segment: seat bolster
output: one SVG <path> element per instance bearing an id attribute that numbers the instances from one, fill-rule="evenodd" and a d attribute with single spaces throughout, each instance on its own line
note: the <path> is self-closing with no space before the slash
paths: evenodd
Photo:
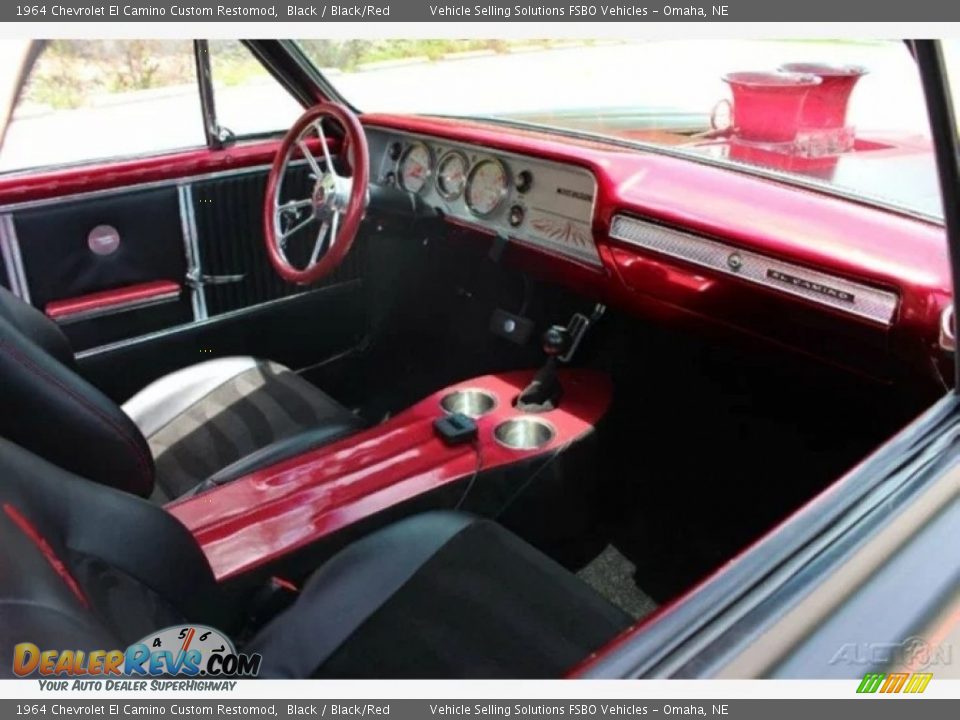
<path id="1" fill-rule="evenodd" d="M 57 324 L 43 313 L 14 295 L 4 287 L 0 286 L 0 317 L 5 319 L 24 336 L 48 353 L 68 368 L 75 369 L 75 356 L 67 338 Z"/>
<path id="2" fill-rule="evenodd" d="M 138 392 L 122 405 L 122 409 L 140 429 L 144 436 L 148 439 L 174 419 L 204 397 L 237 376 L 257 366 L 259 361 L 252 357 L 227 357 L 202 362 L 171 373 L 156 380 Z"/>
<path id="3" fill-rule="evenodd" d="M 399 522 L 370 535 L 344 549 L 312 575 L 295 604 L 257 634 L 245 651 L 263 653 L 262 677 L 297 679 L 308 677 L 325 661 L 375 612 L 387 602 L 417 571 L 458 534 L 478 520 L 475 516 L 449 511 L 435 511 Z"/>
<path id="4" fill-rule="evenodd" d="M 154 483 L 154 462 L 148 445 L 140 430 L 117 405 L 34 340 L 16 328 L 0 314 L 0 435 L 65 469 L 97 482 L 116 487 L 144 496 L 150 495 Z"/>

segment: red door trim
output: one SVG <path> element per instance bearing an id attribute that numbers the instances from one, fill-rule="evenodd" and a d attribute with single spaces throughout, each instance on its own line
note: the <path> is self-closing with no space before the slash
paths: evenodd
<path id="1" fill-rule="evenodd" d="M 60 322 L 76 321 L 140 308 L 154 304 L 178 299 L 182 289 L 178 283 L 167 280 L 159 280 L 140 284 L 122 287 L 75 297 L 52 301 L 46 305 L 45 312 L 51 318 Z"/>

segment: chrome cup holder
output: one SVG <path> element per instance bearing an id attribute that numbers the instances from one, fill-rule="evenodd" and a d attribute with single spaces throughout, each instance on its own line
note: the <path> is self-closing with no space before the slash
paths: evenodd
<path id="1" fill-rule="evenodd" d="M 497 405 L 496 397 L 487 391 L 476 389 L 462 389 L 446 394 L 440 401 L 441 406 L 447 413 L 461 413 L 472 418 L 478 418 L 492 411 Z"/>
<path id="2" fill-rule="evenodd" d="M 544 447 L 555 437 L 556 433 L 553 427 L 545 421 L 530 417 L 522 417 L 508 420 L 501 423 L 494 428 L 494 435 L 497 442 L 505 447 L 516 450 L 532 450 Z"/>

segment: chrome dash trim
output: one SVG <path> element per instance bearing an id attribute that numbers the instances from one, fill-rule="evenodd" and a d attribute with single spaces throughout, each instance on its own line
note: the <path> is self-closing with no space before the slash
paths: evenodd
<path id="1" fill-rule="evenodd" d="M 181 289 L 174 290 L 149 297 L 136 299 L 95 308 L 62 314 L 53 319 L 59 324 L 64 325 L 118 314 L 134 310 L 138 310 L 179 300 Z"/>
<path id="2" fill-rule="evenodd" d="M 203 284 L 199 282 L 191 282 L 191 280 L 202 277 L 202 269 L 194 204 L 191 184 L 178 185 L 178 199 L 182 233 L 187 267 L 186 277 L 191 296 L 191 305 L 195 322 L 206 320 L 208 316 L 208 312 Z"/>
<path id="3" fill-rule="evenodd" d="M 0 251 L 2 255 L 11 292 L 25 302 L 31 303 L 28 283 L 26 277 L 18 239 L 12 214 L 7 213 L 0 216 Z"/>
<path id="4" fill-rule="evenodd" d="M 793 295 L 840 312 L 873 321 L 887 326 L 891 325 L 900 300 L 896 293 L 820 272 L 759 253 L 742 249 L 693 234 L 624 215 L 616 215 L 611 224 L 610 237 L 641 248 L 666 255 L 785 294 Z"/>

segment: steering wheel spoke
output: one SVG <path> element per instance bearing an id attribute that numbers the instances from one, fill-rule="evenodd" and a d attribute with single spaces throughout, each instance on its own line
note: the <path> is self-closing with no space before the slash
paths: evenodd
<path id="1" fill-rule="evenodd" d="M 302 138 L 297 140 L 297 144 L 301 151 L 316 179 L 318 179 L 323 176 L 323 172 L 320 168 L 316 160 L 310 151 L 305 141 Z"/>
<path id="2" fill-rule="evenodd" d="M 314 266 L 317 262 L 328 231 L 332 223 L 328 220 L 324 220 L 318 232 L 310 258 L 308 262 L 308 268 Z"/>
<path id="3" fill-rule="evenodd" d="M 313 123 L 318 135 L 328 171 L 335 176 L 337 176 L 336 170 L 331 157 L 328 144 L 322 125 L 322 118 Z"/>
<path id="4" fill-rule="evenodd" d="M 288 240 L 295 234 L 312 223 L 316 219 L 312 213 L 310 215 L 293 226 L 282 230 L 279 238 L 281 246 L 285 247 Z"/>
<path id="5" fill-rule="evenodd" d="M 297 200 L 292 200 L 277 206 L 277 212 L 278 216 L 288 212 L 293 212 L 312 207 L 313 201 L 309 198 L 305 199 Z"/>

